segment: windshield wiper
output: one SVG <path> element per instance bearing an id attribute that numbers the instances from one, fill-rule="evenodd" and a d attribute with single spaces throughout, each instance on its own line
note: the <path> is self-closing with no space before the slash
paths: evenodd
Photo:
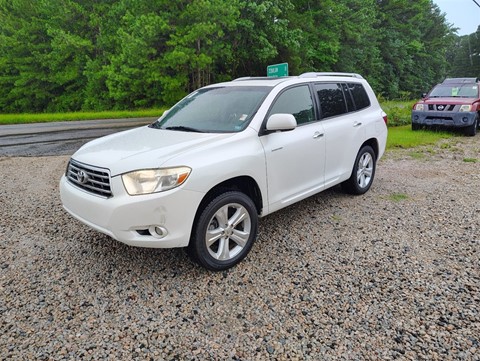
<path id="1" fill-rule="evenodd" d="M 149 125 L 148 126 L 148 127 L 157 129 L 161 129 L 161 127 L 158 121 L 155 121 L 155 122 Z"/>
<path id="2" fill-rule="evenodd" d="M 168 126 L 170 127 L 162 128 L 163 129 L 170 130 L 174 130 L 190 132 L 197 132 L 202 133 L 204 132 L 200 130 L 192 127 L 184 126 Z"/>

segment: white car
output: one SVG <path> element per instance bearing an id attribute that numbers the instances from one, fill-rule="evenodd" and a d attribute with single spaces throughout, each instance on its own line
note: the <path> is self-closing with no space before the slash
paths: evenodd
<path id="1" fill-rule="evenodd" d="M 64 208 L 77 219 L 91 227 L 129 245 L 154 248 L 185 247 L 193 260 L 210 270 L 223 270 L 234 266 L 247 255 L 257 236 L 258 219 L 340 183 L 348 193 L 362 194 L 368 191 L 374 179 L 376 164 L 384 152 L 387 136 L 386 117 L 368 83 L 358 74 L 332 73 L 307 73 L 299 76 L 276 78 L 242 78 L 229 82 L 211 85 L 195 91 L 180 101 L 153 124 L 97 139 L 83 146 L 72 157 L 59 187 Z"/>

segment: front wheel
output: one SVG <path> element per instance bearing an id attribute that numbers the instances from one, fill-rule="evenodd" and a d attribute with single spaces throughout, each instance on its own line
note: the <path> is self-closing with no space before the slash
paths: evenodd
<path id="1" fill-rule="evenodd" d="M 342 183 L 342 188 L 348 193 L 358 195 L 366 193 L 373 182 L 376 166 L 376 158 L 374 150 L 371 146 L 365 145 L 360 150 L 357 155 L 352 172 L 351 176 L 349 179 Z"/>
<path id="2" fill-rule="evenodd" d="M 187 250 L 192 259 L 207 269 L 214 271 L 221 271 L 232 267 L 244 259 L 250 250 L 256 238 L 258 223 L 258 217 L 256 208 L 252 200 L 243 193 L 235 191 L 229 191 L 215 197 L 201 212 L 194 227 L 191 240 Z"/>
<path id="3" fill-rule="evenodd" d="M 478 124 L 479 120 L 479 116 L 478 113 L 474 120 L 473 124 L 469 126 L 465 129 L 465 134 L 468 136 L 475 136 L 477 132 Z"/>

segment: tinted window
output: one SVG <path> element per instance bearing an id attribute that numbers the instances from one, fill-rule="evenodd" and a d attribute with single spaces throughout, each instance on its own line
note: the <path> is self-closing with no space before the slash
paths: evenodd
<path id="1" fill-rule="evenodd" d="M 314 120 L 313 102 L 311 96 L 308 86 L 298 86 L 300 87 L 290 88 L 283 92 L 276 100 L 271 110 L 269 115 L 283 113 L 292 114 L 295 118 L 298 124 L 302 124 L 310 122 Z"/>
<path id="2" fill-rule="evenodd" d="M 347 84 L 342 84 L 343 89 L 347 105 L 347 109 L 349 112 L 355 110 L 355 108 L 352 97 L 349 91 Z"/>
<path id="3" fill-rule="evenodd" d="M 348 84 L 348 86 L 353 97 L 356 108 L 356 110 L 360 110 L 370 106 L 370 101 L 366 92 L 364 88 L 361 84 L 357 84 L 351 83 L 353 84 Z"/>
<path id="4" fill-rule="evenodd" d="M 315 89 L 318 95 L 320 103 L 322 118 L 330 117 L 346 113 L 347 109 L 342 89 L 340 84 L 320 83 L 315 85 Z"/>

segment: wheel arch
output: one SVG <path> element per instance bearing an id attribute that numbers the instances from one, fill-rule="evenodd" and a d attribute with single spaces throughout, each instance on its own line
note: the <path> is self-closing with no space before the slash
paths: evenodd
<path id="1" fill-rule="evenodd" d="M 360 146 L 359 150 L 363 148 L 363 147 L 367 145 L 371 147 L 372 147 L 373 150 L 375 154 L 375 160 L 378 160 L 379 154 L 379 147 L 378 140 L 375 138 L 371 138 L 367 140 Z"/>
<path id="2" fill-rule="evenodd" d="M 260 188 L 255 180 L 249 176 L 238 176 L 224 181 L 211 188 L 205 195 L 197 208 L 192 226 L 191 235 L 202 211 L 216 196 L 229 191 L 238 191 L 247 195 L 254 203 L 258 214 L 261 214 L 263 207 L 263 197 Z"/>

